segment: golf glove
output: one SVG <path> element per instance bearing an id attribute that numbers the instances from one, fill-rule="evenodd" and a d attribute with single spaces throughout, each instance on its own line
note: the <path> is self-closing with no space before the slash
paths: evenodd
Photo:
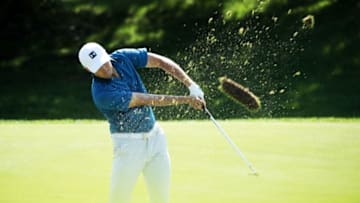
<path id="1" fill-rule="evenodd" d="M 193 83 L 188 87 L 190 92 L 190 96 L 192 96 L 200 98 L 203 100 L 204 100 L 204 93 L 200 87 L 195 83 Z"/>

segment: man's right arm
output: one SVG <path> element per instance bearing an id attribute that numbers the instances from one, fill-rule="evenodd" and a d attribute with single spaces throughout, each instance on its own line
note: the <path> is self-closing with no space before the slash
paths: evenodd
<path id="1" fill-rule="evenodd" d="M 188 104 L 194 108 L 199 110 L 203 109 L 204 105 L 203 101 L 200 99 L 195 97 L 189 96 L 183 96 L 165 95 L 161 95 L 149 94 L 139 93 L 134 92 L 132 95 L 129 105 L 129 108 L 140 106 L 167 106 L 184 104 Z"/>

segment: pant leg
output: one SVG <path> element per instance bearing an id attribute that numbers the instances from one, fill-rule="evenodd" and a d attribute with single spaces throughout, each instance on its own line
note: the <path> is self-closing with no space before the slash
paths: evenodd
<path id="1" fill-rule="evenodd" d="M 151 156 L 148 160 L 143 171 L 145 181 L 150 198 L 150 203 L 168 203 L 170 194 L 170 160 L 168 151 L 167 147 L 166 138 L 162 130 L 160 130 L 159 134 L 149 140 L 149 144 L 150 156 Z"/>
<path id="2" fill-rule="evenodd" d="M 129 203 L 131 200 L 131 196 L 138 177 L 143 169 L 145 162 L 145 147 L 144 143 L 140 140 L 116 138 L 112 138 L 114 150 L 114 154 L 112 170 L 109 203 Z"/>

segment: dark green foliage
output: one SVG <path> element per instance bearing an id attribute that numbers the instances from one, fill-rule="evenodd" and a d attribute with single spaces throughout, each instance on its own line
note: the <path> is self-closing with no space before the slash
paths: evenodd
<path id="1" fill-rule="evenodd" d="M 327 0 L 305 1 L 269 1 L 249 0 L 246 6 L 243 1 L 229 0 L 221 1 L 211 0 L 189 1 L 176 0 L 160 1 L 130 0 L 119 1 L 111 0 L 65 0 L 28 0 L 16 1 L 4 0 L 0 9 L 0 21 L 2 25 L 0 40 L 2 47 L 0 65 L 0 118 L 29 119 L 38 118 L 99 118 L 103 117 L 94 107 L 90 93 L 91 78 L 78 64 L 77 51 L 85 41 L 99 41 L 110 51 L 123 47 L 146 47 L 151 51 L 165 55 L 179 63 L 204 90 L 208 105 L 214 112 L 217 118 L 288 116 L 360 116 L 359 80 L 360 76 L 360 20 L 360 4 L 354 0 L 345 1 Z M 217 89 L 217 78 L 226 74 L 235 81 L 240 81 L 260 95 L 262 108 L 256 113 L 246 111 L 224 97 Z M 158 69 L 140 70 L 145 83 L 151 93 L 170 94 L 187 94 L 187 88 Z M 155 108 L 157 118 L 164 119 L 207 118 L 185 106 L 177 107 Z M 306 16 L 313 16 L 315 24 L 307 23 Z"/>

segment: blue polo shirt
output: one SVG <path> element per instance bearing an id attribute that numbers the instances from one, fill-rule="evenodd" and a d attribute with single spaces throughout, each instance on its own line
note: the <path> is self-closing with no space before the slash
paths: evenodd
<path id="1" fill-rule="evenodd" d="M 147 93 L 147 91 L 136 69 L 145 67 L 147 63 L 147 50 L 144 48 L 140 49 L 119 49 L 110 54 L 112 60 L 111 62 L 121 78 L 114 77 L 110 79 L 104 79 L 94 76 L 92 82 L 92 95 L 94 103 L 100 112 L 102 112 L 109 122 L 110 126 L 110 133 L 130 133 L 149 132 L 155 124 L 155 119 L 153 111 L 150 106 L 143 106 L 131 108 L 128 107 L 132 96 L 132 92 Z"/>

